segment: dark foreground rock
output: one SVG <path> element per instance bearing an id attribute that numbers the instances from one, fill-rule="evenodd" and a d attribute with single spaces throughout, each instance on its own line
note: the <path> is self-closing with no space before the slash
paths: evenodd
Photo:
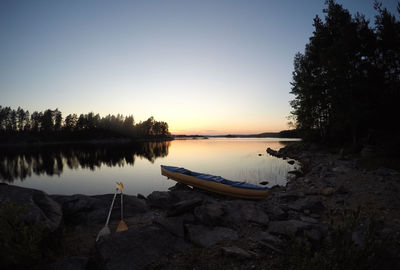
<path id="1" fill-rule="evenodd" d="M 51 197 L 61 205 L 64 215 L 65 222 L 66 222 L 70 225 L 83 225 L 104 224 L 113 198 L 113 194 L 89 196 L 78 194 L 76 195 L 67 196 L 61 195 L 52 195 Z M 139 213 L 144 213 L 150 210 L 146 203 L 135 196 L 124 195 L 124 217 L 129 218 Z M 115 201 L 112 213 L 112 220 L 117 220 L 120 216 L 120 196 L 119 194 Z"/>
<path id="2" fill-rule="evenodd" d="M 47 270 L 82 270 L 86 269 L 88 262 L 88 257 L 80 256 L 74 256 L 70 257 L 67 257 L 49 265 L 46 269 Z"/>
<path id="3" fill-rule="evenodd" d="M 59 229 L 63 215 L 62 210 L 59 204 L 43 191 L 15 186 L 6 184 L 0 184 L 0 205 L 3 205 L 7 203 L 13 203 L 17 205 L 20 205 L 26 208 L 23 212 L 20 217 L 22 221 L 30 225 L 44 225 L 51 233 Z"/>
<path id="4" fill-rule="evenodd" d="M 194 244 L 204 248 L 209 247 L 215 244 L 224 240 L 237 240 L 238 236 L 237 232 L 229 228 L 223 227 L 208 227 L 201 225 L 187 225 L 186 228 L 188 239 Z"/>
<path id="5" fill-rule="evenodd" d="M 144 269 L 149 265 L 169 254 L 181 251 L 191 246 L 181 238 L 174 235 L 169 232 L 161 226 L 153 224 L 154 225 L 140 227 L 113 235 L 103 239 L 96 245 L 95 254 L 90 264 L 93 269 L 121 270 L 128 269 Z"/>

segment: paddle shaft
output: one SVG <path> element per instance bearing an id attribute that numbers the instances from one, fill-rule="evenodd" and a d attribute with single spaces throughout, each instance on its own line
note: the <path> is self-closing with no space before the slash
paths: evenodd
<path id="1" fill-rule="evenodd" d="M 121 189 L 121 220 L 123 220 L 123 194 Z"/>
<path id="2" fill-rule="evenodd" d="M 114 195 L 110 208 L 106 222 L 105 226 L 108 226 L 109 221 L 111 214 L 111 213 L 114 203 L 117 193 L 118 188 L 117 190 L 116 188 Z"/>

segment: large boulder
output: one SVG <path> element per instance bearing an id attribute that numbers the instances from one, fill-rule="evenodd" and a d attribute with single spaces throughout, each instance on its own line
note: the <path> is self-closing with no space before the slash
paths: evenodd
<path id="1" fill-rule="evenodd" d="M 194 214 L 196 218 L 199 222 L 208 226 L 215 226 L 221 224 L 223 219 L 224 212 L 220 204 L 215 202 L 210 202 L 203 204 L 195 208 L 194 213 Z"/>
<path id="2" fill-rule="evenodd" d="M 158 191 L 154 191 L 149 195 L 148 196 L 146 201 L 149 206 L 156 208 L 164 209 L 168 209 L 171 205 L 172 204 L 176 203 L 177 201 L 171 194 L 171 192 L 164 192 Z"/>
<path id="3" fill-rule="evenodd" d="M 156 223 L 160 225 L 165 229 L 175 236 L 183 238 L 185 237 L 184 226 L 185 224 L 194 222 L 194 217 L 193 215 L 188 213 L 188 214 L 172 217 L 160 217 L 154 220 L 154 223 Z"/>
<path id="4" fill-rule="evenodd" d="M 63 209 L 65 219 L 68 224 L 77 225 L 89 225 L 105 223 L 110 207 L 114 195 L 112 194 L 89 196 L 79 194 L 68 196 L 58 195 L 53 195 L 52 198 L 61 204 Z M 149 209 L 145 202 L 139 199 L 135 196 L 124 195 L 123 197 L 124 209 L 124 218 L 128 218 L 136 215 L 139 213 L 146 213 Z M 115 200 L 111 217 L 109 222 L 120 220 L 120 212 L 121 206 L 120 199 L 120 195 L 118 195 Z"/>
<path id="5" fill-rule="evenodd" d="M 12 203 L 26 207 L 26 211 L 20 215 L 22 221 L 30 225 L 43 225 L 51 232 L 57 231 L 61 223 L 63 215 L 62 210 L 59 204 L 43 191 L 15 186 L 1 183 L 0 186 L 0 205 L 7 203 Z"/>
<path id="6" fill-rule="evenodd" d="M 104 269 L 111 270 L 116 269 L 120 270 L 129 269 L 146 269 L 146 267 L 171 253 L 179 252 L 191 246 L 187 243 L 183 239 L 172 234 L 161 226 L 156 224 L 145 226 L 114 234 L 102 239 L 97 243 L 94 257 L 90 264 L 93 269 Z"/>
<path id="7" fill-rule="evenodd" d="M 245 227 L 249 223 L 255 223 L 261 225 L 268 225 L 269 221 L 269 218 L 262 207 L 256 203 L 252 201 L 242 200 L 232 200 L 228 201 L 225 201 L 220 204 L 224 212 L 223 224 L 227 226 L 233 226 L 235 227 L 244 225 Z"/>
<path id="8" fill-rule="evenodd" d="M 107 203 L 107 202 L 100 199 L 93 198 L 89 196 L 77 194 L 77 195 L 66 196 L 56 195 L 52 196 L 62 207 L 64 215 L 65 222 L 68 224 L 76 225 L 99 224 L 104 223 L 108 212 L 107 205 L 110 206 L 111 201 Z"/>

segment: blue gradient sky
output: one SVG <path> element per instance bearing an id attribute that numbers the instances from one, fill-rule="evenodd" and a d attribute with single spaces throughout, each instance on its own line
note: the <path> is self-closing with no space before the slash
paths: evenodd
<path id="1" fill-rule="evenodd" d="M 60 108 L 63 114 L 96 112 L 103 116 L 107 114 L 133 114 L 136 121 L 145 120 L 150 116 L 168 122 L 173 133 L 222 134 L 227 133 L 255 133 L 285 129 L 290 110 L 289 102 L 293 97 L 289 94 L 294 55 L 303 49 L 313 31 L 312 22 L 316 14 L 322 14 L 325 0 L 215 1 L 8 1 L 0 0 L 0 105 L 16 108 L 20 106 L 30 111 Z M 337 0 L 354 14 L 357 10 L 374 20 L 373 0 Z M 395 12 L 396 1 L 381 1 L 390 11 Z"/>

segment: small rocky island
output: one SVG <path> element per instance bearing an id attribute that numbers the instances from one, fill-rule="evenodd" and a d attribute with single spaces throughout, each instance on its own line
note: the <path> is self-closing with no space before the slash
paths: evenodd
<path id="1" fill-rule="evenodd" d="M 368 171 L 360 167 L 356 160 L 327 152 L 314 145 L 292 144 L 278 151 L 268 150 L 268 153 L 289 160 L 297 160 L 303 165 L 294 178 L 284 187 L 275 186 L 267 199 L 254 201 L 230 198 L 209 193 L 178 184 L 166 192 L 153 191 L 148 197 L 124 195 L 124 220 L 130 228 L 125 232 L 114 233 L 120 219 L 120 200 L 116 200 L 110 222 L 112 233 L 96 242 L 96 236 L 104 225 L 113 194 L 92 196 L 80 195 L 49 195 L 40 191 L 0 183 L 1 222 L 2 252 L 1 269 L 187 269 L 328 269 L 376 269 L 398 269 L 400 249 L 400 172 L 383 168 Z"/>

